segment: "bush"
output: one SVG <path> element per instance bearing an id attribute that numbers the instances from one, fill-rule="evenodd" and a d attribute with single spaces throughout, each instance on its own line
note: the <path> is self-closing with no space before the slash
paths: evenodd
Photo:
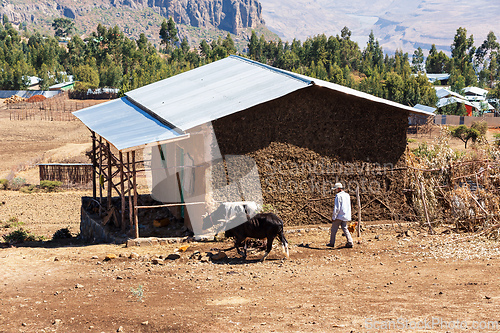
<path id="1" fill-rule="evenodd" d="M 70 231 L 69 232 L 69 228 L 63 228 L 58 230 L 53 234 L 52 240 L 62 239 L 66 239 L 71 238 L 73 237 Z"/>
<path id="2" fill-rule="evenodd" d="M 37 189 L 36 185 L 30 185 L 26 186 L 22 186 L 19 190 L 20 192 L 25 193 L 33 193 Z"/>
<path id="3" fill-rule="evenodd" d="M 488 129 L 488 125 L 486 121 L 474 121 L 473 123 L 472 121 L 471 127 L 472 129 L 476 129 L 480 134 L 481 137 L 484 137 L 486 134 Z"/>
<path id="4" fill-rule="evenodd" d="M 3 226 L 4 228 L 8 228 L 19 227 L 24 224 L 23 222 L 19 221 L 17 217 L 10 217 L 9 220 L 7 220 Z"/>
<path id="5" fill-rule="evenodd" d="M 10 183 L 10 188 L 14 190 L 19 190 L 22 186 L 26 184 L 26 180 L 25 179 L 20 177 L 17 177 L 13 179 L 12 180 Z"/>
<path id="6" fill-rule="evenodd" d="M 6 242 L 13 243 L 20 243 L 28 241 L 34 241 L 41 240 L 41 239 L 30 233 L 26 230 L 22 228 L 20 228 L 8 234 L 3 236 L 3 237 Z"/>
<path id="7" fill-rule="evenodd" d="M 49 192 L 51 192 L 57 190 L 62 184 L 62 182 L 58 181 L 42 180 L 44 181 L 40 181 L 40 188 L 44 189 Z"/>
<path id="8" fill-rule="evenodd" d="M 0 190 L 7 190 L 9 186 L 9 181 L 6 179 L 0 179 Z"/>
<path id="9" fill-rule="evenodd" d="M 497 145 L 495 146 L 500 147 L 500 133 L 496 134 L 495 133 L 494 138 L 495 138 L 494 145 Z"/>

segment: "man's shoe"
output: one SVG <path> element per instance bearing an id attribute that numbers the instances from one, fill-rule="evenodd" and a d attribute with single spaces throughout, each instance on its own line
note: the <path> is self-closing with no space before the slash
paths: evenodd
<path id="1" fill-rule="evenodd" d="M 334 244 L 331 244 L 329 243 L 325 245 L 328 247 L 334 247 Z"/>
<path id="2" fill-rule="evenodd" d="M 348 243 L 344 246 L 347 248 L 353 248 L 353 244 L 352 243 Z"/>

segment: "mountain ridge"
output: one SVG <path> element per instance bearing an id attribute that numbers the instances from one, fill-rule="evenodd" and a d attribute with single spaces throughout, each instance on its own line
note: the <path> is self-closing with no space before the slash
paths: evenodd
<path id="1" fill-rule="evenodd" d="M 74 20 L 76 32 L 84 36 L 94 31 L 99 23 L 108 26 L 118 26 L 128 37 L 137 39 L 141 33 L 145 33 L 146 38 L 159 46 L 159 30 L 162 20 L 172 17 L 178 26 L 180 38 L 186 37 L 193 45 L 201 39 L 215 39 L 219 36 L 223 36 L 228 32 L 239 37 L 243 40 L 247 40 L 252 29 L 265 30 L 261 5 L 257 0 L 87 0 L 60 0 L 35 2 L 31 0 L 4 0 L 0 5 L 0 14 L 6 15 L 11 23 L 25 27 L 30 30 L 36 30 L 46 33 L 53 33 L 51 25 L 54 19 L 60 17 L 66 17 Z"/>
<path id="2" fill-rule="evenodd" d="M 327 0 L 298 0 L 287 2 L 280 0 L 260 0 L 263 10 L 262 14 L 268 28 L 282 39 L 290 42 L 294 38 L 303 41 L 307 38 L 323 33 L 328 36 L 340 34 L 341 29 L 346 25 L 352 32 L 351 39 L 355 40 L 363 49 L 372 30 L 386 53 L 392 53 L 396 50 L 400 49 L 411 54 L 419 47 L 425 50 L 429 50 L 432 44 L 436 44 L 437 49 L 450 53 L 450 48 L 458 28 L 463 27 L 467 29 L 469 35 L 473 33 L 476 45 L 480 45 L 490 31 L 500 33 L 496 20 L 500 13 L 500 6 L 493 4 L 487 0 L 477 0 L 473 2 L 464 0 L 345 0 L 338 0 L 334 2 Z"/>

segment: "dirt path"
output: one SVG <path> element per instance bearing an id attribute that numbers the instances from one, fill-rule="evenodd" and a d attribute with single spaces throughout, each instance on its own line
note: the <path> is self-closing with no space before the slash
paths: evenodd
<path id="1" fill-rule="evenodd" d="M 500 256 L 497 243 L 477 238 L 459 241 L 452 235 L 397 237 L 396 230 L 373 230 L 364 234 L 362 243 L 351 249 L 330 249 L 324 246 L 329 232 L 312 226 L 309 231 L 286 233 L 291 246 L 290 259 L 284 261 L 277 247 L 271 252 L 270 259 L 264 263 L 255 262 L 262 253 L 256 253 L 243 262 L 234 250 L 227 253 L 230 258 L 217 262 L 205 262 L 189 258 L 196 251 L 206 252 L 229 247 L 231 242 L 190 243 L 190 247 L 176 260 L 152 260 L 175 252 L 179 244 L 159 246 L 127 248 L 121 245 L 85 245 L 77 242 L 61 244 L 0 249 L 0 323 L 0 332 L 226 332 L 328 332 L 363 332 L 386 325 L 395 325 L 389 331 L 404 331 L 401 325 L 429 324 L 434 320 L 434 326 L 422 331 L 446 331 L 452 320 L 466 321 L 470 330 L 473 325 L 500 320 L 499 292 Z M 107 253 L 117 254 L 117 259 L 104 260 Z M 339 234 L 338 244 L 344 241 Z M 135 251 L 133 259 L 127 258 Z"/>

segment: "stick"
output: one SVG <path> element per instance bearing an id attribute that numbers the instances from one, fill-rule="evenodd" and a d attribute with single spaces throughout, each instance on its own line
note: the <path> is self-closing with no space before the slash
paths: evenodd
<path id="1" fill-rule="evenodd" d="M 313 208 L 311 208 L 313 212 L 317 213 L 319 215 L 330 222 L 331 220 L 331 219 L 327 217 L 318 211 Z"/>
<path id="2" fill-rule="evenodd" d="M 423 184 L 419 182 L 420 187 L 421 191 L 421 195 L 423 203 L 426 220 L 429 228 L 429 232 L 434 235 L 434 231 L 430 222 L 430 219 L 428 214 L 426 202 L 424 193 L 424 189 Z"/>
<path id="3" fill-rule="evenodd" d="M 468 192 L 470 196 L 479 207 L 486 215 L 488 217 L 489 215 L 487 211 L 483 208 L 477 200 L 472 194 L 471 192 Z M 492 218 L 496 223 L 496 221 L 492 216 Z"/>
<path id="4" fill-rule="evenodd" d="M 361 217 L 361 204 L 359 190 L 359 184 L 356 188 L 356 196 L 358 208 L 358 216 L 357 233 L 357 237 L 360 237 L 360 233 Z"/>

